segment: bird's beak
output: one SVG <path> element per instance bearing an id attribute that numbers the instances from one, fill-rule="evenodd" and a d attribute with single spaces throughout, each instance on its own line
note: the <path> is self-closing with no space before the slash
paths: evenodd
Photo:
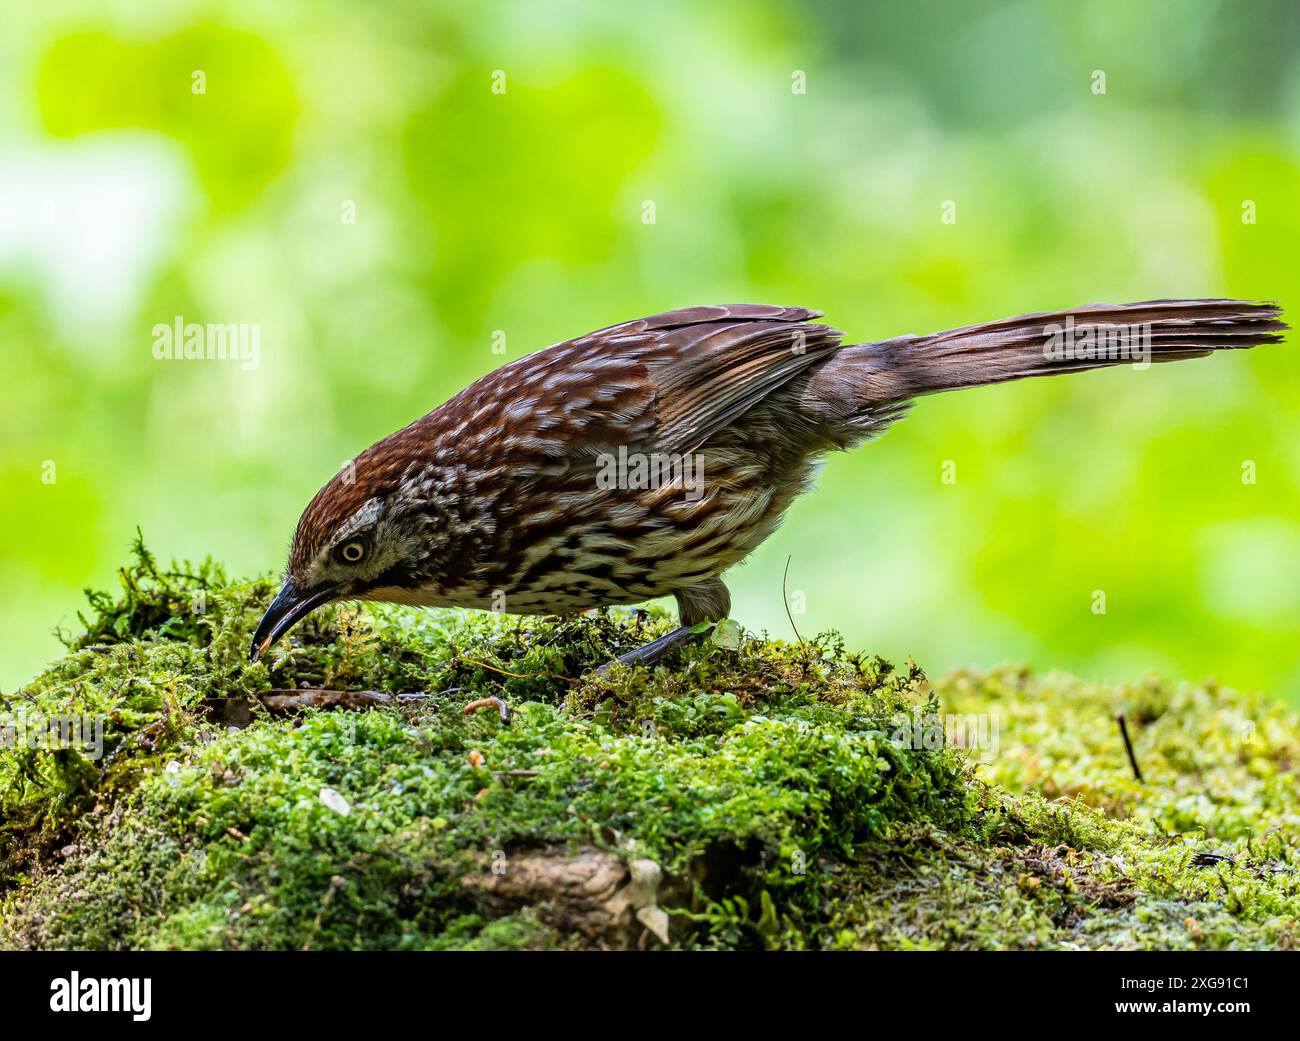
<path id="1" fill-rule="evenodd" d="M 249 655 L 249 662 L 257 662 L 271 645 L 314 609 L 336 598 L 340 590 L 332 585 L 306 592 L 298 590 L 291 580 L 286 580 L 282 588 L 265 613 L 254 635 Z"/>

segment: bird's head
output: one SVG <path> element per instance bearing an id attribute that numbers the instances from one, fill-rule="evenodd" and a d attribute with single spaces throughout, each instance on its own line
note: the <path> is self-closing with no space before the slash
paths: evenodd
<path id="1" fill-rule="evenodd" d="M 329 481 L 308 504 L 296 527 L 282 588 L 268 608 L 255 633 L 249 657 L 255 663 L 271 645 L 316 608 L 334 601 L 354 599 L 403 600 L 423 583 L 421 564 L 439 548 L 439 512 L 428 499 L 428 484 L 378 464 L 372 449 Z"/>

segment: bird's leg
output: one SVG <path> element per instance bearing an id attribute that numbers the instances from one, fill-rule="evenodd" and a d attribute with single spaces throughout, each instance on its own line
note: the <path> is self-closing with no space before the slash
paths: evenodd
<path id="1" fill-rule="evenodd" d="M 596 675 L 603 675 L 615 664 L 652 666 L 680 644 L 703 637 L 709 630 L 701 622 L 716 622 L 726 618 L 730 608 L 730 596 L 721 580 L 715 577 L 675 594 L 678 603 L 680 626 L 670 632 L 603 665 L 596 670 Z"/>

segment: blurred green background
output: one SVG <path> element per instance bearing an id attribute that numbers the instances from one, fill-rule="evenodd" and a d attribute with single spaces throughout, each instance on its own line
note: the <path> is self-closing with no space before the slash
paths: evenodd
<path id="1" fill-rule="evenodd" d="M 756 301 L 817 306 L 855 341 L 934 330 L 1031 310 L 1170 296 L 1276 298 L 1300 310 L 1300 7 L 1292 3 L 787 3 L 657 4 L 193 1 L 8 5 L 0 35 L 0 504 L 0 687 L 14 689 L 59 651 L 50 629 L 73 626 L 84 585 L 111 586 L 137 525 L 161 557 L 219 557 L 238 575 L 280 568 L 300 509 L 343 460 L 509 358 L 613 322 L 692 303 Z M 853 645 L 940 669 L 1013 660 L 1121 680 L 1154 671 L 1266 689 L 1300 704 L 1300 394 L 1293 346 L 1137 372 L 1127 368 L 928 399 L 879 442 L 829 461 L 818 492 L 799 501 L 781 531 L 731 577 L 741 624 L 789 635 L 780 586 L 785 560 L 803 634 L 838 627 Z M 151 329 L 174 319 L 260 325 L 261 365 L 155 361 Z"/>

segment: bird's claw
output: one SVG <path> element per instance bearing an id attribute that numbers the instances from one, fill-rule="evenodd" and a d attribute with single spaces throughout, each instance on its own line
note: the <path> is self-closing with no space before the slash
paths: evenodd
<path id="1" fill-rule="evenodd" d="M 630 666 L 638 664 L 652 666 L 680 644 L 699 638 L 703 634 L 696 626 L 681 626 L 655 640 L 622 655 L 602 665 L 595 670 L 595 676 L 603 677 L 617 664 Z"/>

